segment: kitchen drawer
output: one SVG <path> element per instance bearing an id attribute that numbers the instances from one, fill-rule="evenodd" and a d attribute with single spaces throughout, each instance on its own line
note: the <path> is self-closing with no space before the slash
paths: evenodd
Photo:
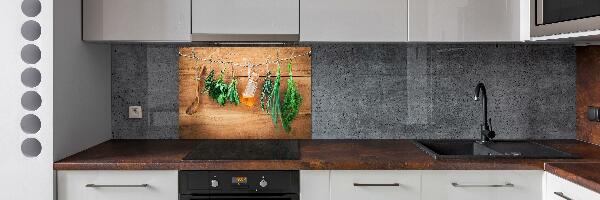
<path id="1" fill-rule="evenodd" d="M 423 171 L 422 182 L 422 200 L 505 200 L 509 199 L 520 200 L 542 200 L 542 187 L 543 171 L 501 170 L 487 170 L 483 171 L 479 170 L 459 171 L 452 170 L 432 171 Z"/>
<path id="2" fill-rule="evenodd" d="M 72 171 L 57 171 L 57 190 L 58 200 L 178 200 L 178 175 L 177 171 L 104 171 L 91 171 L 76 170 Z M 101 187 L 89 187 L 88 184 L 94 184 Z M 142 184 L 147 184 L 147 187 L 138 187 Z"/>
<path id="3" fill-rule="evenodd" d="M 581 186 L 559 177 L 555 175 L 550 173 L 546 173 L 546 189 L 544 193 L 544 200 L 569 200 L 567 199 L 576 200 L 600 200 L 600 194 L 597 193 Z"/>
<path id="4" fill-rule="evenodd" d="M 420 181 L 421 173 L 418 171 L 385 171 L 381 170 L 373 171 L 355 171 L 335 170 L 331 172 L 330 186 L 331 194 L 331 200 L 411 200 L 420 200 Z"/>

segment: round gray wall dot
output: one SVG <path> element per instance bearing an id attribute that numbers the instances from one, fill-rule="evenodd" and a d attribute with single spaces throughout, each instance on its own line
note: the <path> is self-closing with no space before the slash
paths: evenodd
<path id="1" fill-rule="evenodd" d="M 21 51 L 21 57 L 24 62 L 28 64 L 34 64 L 38 62 L 40 60 L 41 56 L 41 52 L 38 46 L 32 44 L 28 44 L 23 47 Z"/>
<path id="2" fill-rule="evenodd" d="M 39 23 L 35 21 L 31 20 L 29 20 L 24 23 L 21 28 L 21 33 L 23 37 L 27 40 L 32 41 L 36 40 L 40 37 L 41 33 L 41 27 Z"/>
<path id="3" fill-rule="evenodd" d="M 37 157 L 41 152 L 42 148 L 41 144 L 37 139 L 33 138 L 28 138 L 24 140 L 21 145 L 21 150 L 23 154 L 27 157 Z"/>
<path id="4" fill-rule="evenodd" d="M 21 81 L 25 86 L 33 88 L 39 85 L 41 81 L 41 74 L 39 70 L 35 68 L 28 68 L 24 70 L 21 75 Z"/>
<path id="5" fill-rule="evenodd" d="M 21 9 L 23 13 L 24 14 L 29 17 L 34 17 L 38 15 L 41 11 L 41 2 L 38 0 L 24 0 L 21 5 Z"/>
<path id="6" fill-rule="evenodd" d="M 38 109 L 41 105 L 42 101 L 41 97 L 37 92 L 33 91 L 27 91 L 22 95 L 21 102 L 23 108 L 29 111 L 34 111 Z"/>
<path id="7" fill-rule="evenodd" d="M 28 114 L 23 117 L 20 124 L 22 129 L 25 133 L 31 134 L 35 134 L 36 133 L 40 130 L 41 126 L 41 122 L 39 118 L 35 115 L 31 114 Z"/>

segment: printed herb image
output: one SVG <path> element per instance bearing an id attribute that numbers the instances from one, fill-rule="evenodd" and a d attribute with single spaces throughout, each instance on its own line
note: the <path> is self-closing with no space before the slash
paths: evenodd
<path id="1" fill-rule="evenodd" d="M 278 63 L 277 68 L 277 72 L 275 80 L 272 91 L 269 98 L 269 103 L 271 112 L 270 113 L 273 124 L 277 127 L 278 118 L 279 118 L 281 113 L 280 102 L 280 83 L 281 79 L 280 66 Z"/>
<path id="2" fill-rule="evenodd" d="M 192 47 L 187 46 L 178 48 L 179 60 L 179 134 L 181 139 L 308 139 L 312 138 L 311 101 L 311 47 L 230 47 L 226 46 Z"/>
<path id="3" fill-rule="evenodd" d="M 265 78 L 262 89 L 260 97 L 260 102 L 261 110 L 264 111 L 268 112 L 270 107 L 270 105 L 269 103 L 271 95 L 270 95 L 273 89 L 273 82 L 271 77 L 271 73 L 272 72 L 268 71 Z"/>
<path id="4" fill-rule="evenodd" d="M 290 62 L 288 65 L 289 74 L 289 78 L 287 82 L 287 89 L 285 93 L 282 107 L 281 112 L 282 125 L 285 131 L 289 133 L 292 129 L 291 125 L 293 121 L 297 116 L 299 112 L 299 108 L 302 102 L 302 97 L 297 88 L 292 75 L 292 65 Z"/>

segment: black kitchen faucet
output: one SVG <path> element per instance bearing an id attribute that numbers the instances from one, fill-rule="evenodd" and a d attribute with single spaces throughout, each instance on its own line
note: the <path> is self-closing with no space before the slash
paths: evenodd
<path id="1" fill-rule="evenodd" d="M 483 99 L 482 103 L 483 111 L 483 122 L 480 126 L 481 133 L 481 140 L 478 142 L 484 143 L 489 142 L 495 137 L 495 133 L 492 129 L 491 124 L 491 118 L 488 119 L 487 98 L 486 90 L 484 84 L 482 83 L 478 83 L 476 87 L 475 92 L 474 100 L 479 101 L 482 97 Z M 481 93 L 481 98 L 480 95 L 480 91 Z M 488 122 L 489 119 L 489 124 Z"/>

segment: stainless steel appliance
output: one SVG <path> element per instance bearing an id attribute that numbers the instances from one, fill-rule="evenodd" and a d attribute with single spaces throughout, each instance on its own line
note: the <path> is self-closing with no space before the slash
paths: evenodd
<path id="1" fill-rule="evenodd" d="M 179 171 L 179 200 L 205 200 L 209 199 L 228 200 L 244 200 L 248 199 L 259 200 L 299 200 L 299 171 Z"/>
<path id="2" fill-rule="evenodd" d="M 536 37 L 547 36 L 596 30 L 600 29 L 600 0 L 532 0 L 532 21 L 531 36 Z"/>

